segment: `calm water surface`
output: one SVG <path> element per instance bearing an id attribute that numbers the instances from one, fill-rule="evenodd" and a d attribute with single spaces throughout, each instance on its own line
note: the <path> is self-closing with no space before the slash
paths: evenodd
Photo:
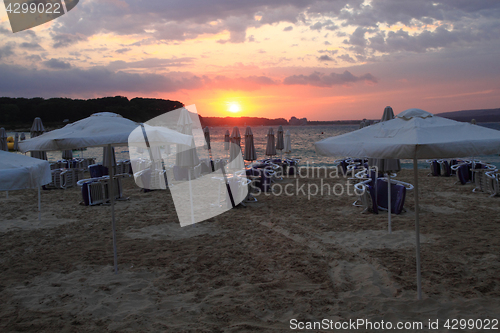
<path id="1" fill-rule="evenodd" d="M 358 129 L 359 125 L 327 125 L 323 126 L 284 126 L 284 131 L 289 130 L 291 134 L 292 146 L 292 153 L 284 156 L 295 157 L 300 157 L 302 160 L 301 165 L 308 163 L 312 166 L 332 166 L 336 159 L 342 158 L 342 156 L 332 157 L 319 156 L 314 149 L 314 142 L 330 137 L 346 133 Z M 227 157 L 227 152 L 223 148 L 224 135 L 227 129 L 231 133 L 233 128 L 221 127 L 212 127 L 210 130 L 212 146 L 212 157 Z M 268 126 L 251 127 L 254 135 L 254 142 L 258 159 L 266 158 L 265 153 L 267 138 Z M 102 161 L 103 148 L 89 148 L 84 151 L 73 151 L 74 157 L 94 157 L 98 162 Z M 474 158 L 496 165 L 500 169 L 500 156 L 496 155 L 490 155 L 488 156 L 479 156 Z M 128 147 L 115 147 L 117 160 L 124 159 L 129 159 L 129 154 Z M 62 152 L 58 151 L 48 152 L 48 157 L 49 161 L 56 161 L 60 159 Z M 500 123 L 482 123 L 478 125 L 494 129 L 500 130 Z M 412 160 L 402 160 L 402 167 L 407 168 L 413 168 Z M 207 151 L 201 147 L 197 149 L 201 157 L 209 156 Z M 241 127 L 239 128 L 242 138 L 242 147 L 244 150 L 244 135 L 246 128 Z M 422 159 L 419 163 L 419 167 L 429 167 Z M 9 131 L 8 136 L 14 136 L 15 133 Z M 278 127 L 273 127 L 275 135 Z M 172 150 L 175 151 L 175 145 L 172 145 Z M 25 133 L 26 137 L 29 138 L 29 133 Z"/>

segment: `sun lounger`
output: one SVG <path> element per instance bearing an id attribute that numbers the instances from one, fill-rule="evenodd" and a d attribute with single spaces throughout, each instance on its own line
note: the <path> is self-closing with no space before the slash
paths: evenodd
<path id="1" fill-rule="evenodd" d="M 430 176 L 440 176 L 441 174 L 441 168 L 440 163 L 436 160 L 427 160 L 426 162 L 430 164 L 430 166 L 431 172 L 427 175 Z"/>
<path id="2" fill-rule="evenodd" d="M 388 194 L 387 177 L 381 177 L 374 179 L 376 175 L 375 170 L 370 169 L 371 172 L 358 172 L 355 178 L 349 178 L 350 181 L 357 181 L 358 183 L 354 185 L 358 193 L 361 193 L 358 200 L 352 205 L 361 206 L 364 208 L 362 213 L 371 212 L 377 214 L 379 210 L 388 210 Z M 404 211 L 404 204 L 407 190 L 413 190 L 413 185 L 411 184 L 396 180 L 391 178 L 391 210 L 393 214 L 399 214 Z M 365 174 L 365 178 L 361 177 Z"/>
<path id="3" fill-rule="evenodd" d="M 492 189 L 493 185 L 491 183 L 493 179 L 486 174 L 488 173 L 496 171 L 496 167 L 492 165 L 486 164 L 480 164 L 479 167 L 476 164 L 476 168 L 471 170 L 473 174 L 473 178 L 475 186 L 475 188 L 471 191 L 476 192 L 484 192 L 492 194 Z"/>
<path id="4" fill-rule="evenodd" d="M 500 196 L 500 172 L 499 174 L 497 169 L 493 171 L 489 171 L 485 173 L 486 177 L 488 177 L 490 181 L 487 184 L 491 187 L 488 189 L 488 193 L 490 193 L 490 197 L 496 196 Z"/>
<path id="5" fill-rule="evenodd" d="M 103 176 L 103 177 L 87 179 L 83 179 L 77 182 L 77 185 L 82 187 L 82 197 L 84 205 L 96 205 L 105 203 L 109 202 L 110 198 L 109 183 L 109 176 Z M 127 200 L 128 198 L 123 198 L 123 190 L 121 180 L 125 175 L 122 175 L 114 178 L 114 188 L 115 200 Z"/>

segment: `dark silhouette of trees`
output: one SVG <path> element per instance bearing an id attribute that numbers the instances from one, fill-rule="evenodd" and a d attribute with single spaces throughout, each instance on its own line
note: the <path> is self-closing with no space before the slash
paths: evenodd
<path id="1" fill-rule="evenodd" d="M 85 118 L 96 112 L 111 112 L 119 114 L 134 121 L 143 122 L 169 111 L 182 107 L 184 104 L 178 101 L 146 98 L 134 98 L 130 100 L 122 96 L 114 96 L 87 100 L 64 98 L 52 98 L 48 99 L 38 98 L 18 98 L 0 97 L 0 126 L 5 127 L 30 127 L 35 117 L 40 117 L 46 126 L 58 126 L 62 125 L 63 120 L 67 119 L 72 122 Z"/>

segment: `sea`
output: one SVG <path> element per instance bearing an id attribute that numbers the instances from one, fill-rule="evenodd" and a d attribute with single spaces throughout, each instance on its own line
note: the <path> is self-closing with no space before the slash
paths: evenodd
<path id="1" fill-rule="evenodd" d="M 360 127 L 357 125 L 317 125 L 315 126 L 283 126 L 285 133 L 288 129 L 291 133 L 292 151 L 290 154 L 283 154 L 283 157 L 294 158 L 301 158 L 301 166 L 322 167 L 330 167 L 335 165 L 335 160 L 343 158 L 343 156 L 339 156 L 327 157 L 318 155 L 315 151 L 314 147 L 314 143 L 326 138 L 339 135 L 353 131 Z M 211 147 L 212 158 L 228 158 L 228 153 L 223 147 L 224 135 L 228 129 L 231 134 L 233 128 L 223 127 L 210 127 Z M 268 158 L 265 154 L 269 126 L 257 126 L 252 128 L 255 147 L 258 159 Z M 95 157 L 97 162 L 102 162 L 103 148 L 88 148 L 82 151 L 78 150 L 73 151 L 73 157 Z M 500 155 L 482 155 L 484 156 L 464 157 L 461 158 L 479 160 L 483 162 L 492 164 L 496 166 L 500 169 Z M 117 160 L 126 159 L 130 159 L 129 148 L 126 146 L 114 148 Z M 62 158 L 62 151 L 47 152 L 48 160 L 54 162 Z M 201 158 L 210 156 L 208 151 L 202 147 L 202 141 L 196 140 L 198 153 Z M 478 125 L 493 129 L 500 130 L 500 123 L 479 123 Z M 413 168 L 413 160 L 401 160 L 401 164 L 402 168 Z M 242 138 L 241 143 L 242 149 L 244 149 L 244 141 L 245 127 L 239 127 Z M 425 160 L 419 160 L 419 168 L 428 168 L 429 166 Z M 15 137 L 15 132 L 8 132 L 7 135 Z M 273 127 L 275 135 L 278 127 Z M 27 139 L 30 137 L 29 133 L 25 133 Z M 281 153 L 277 150 L 278 158 Z M 172 145 L 172 150 L 175 150 L 174 145 Z"/>

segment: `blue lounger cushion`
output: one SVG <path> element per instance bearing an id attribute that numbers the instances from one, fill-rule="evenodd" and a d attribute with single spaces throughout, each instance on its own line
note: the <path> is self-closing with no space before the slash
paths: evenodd
<path id="1" fill-rule="evenodd" d="M 90 177 L 93 178 L 98 178 L 104 176 L 104 168 L 102 164 L 93 164 L 88 167 L 90 173 Z"/>
<path id="2" fill-rule="evenodd" d="M 406 194 L 406 190 L 405 186 L 397 184 L 391 184 L 391 210 L 393 214 L 399 214 L 402 212 Z M 377 203 L 381 208 L 388 209 L 388 188 L 387 183 L 381 179 L 377 179 Z"/>
<path id="3" fill-rule="evenodd" d="M 469 167 L 470 169 L 470 165 L 468 164 L 464 164 L 460 166 L 459 166 L 457 170 L 457 175 L 460 182 L 463 185 L 470 181 L 471 177 Z"/>
<path id="4" fill-rule="evenodd" d="M 438 164 L 437 160 L 433 160 L 431 163 L 431 172 L 432 176 L 440 176 L 441 172 L 439 162 Z"/>

